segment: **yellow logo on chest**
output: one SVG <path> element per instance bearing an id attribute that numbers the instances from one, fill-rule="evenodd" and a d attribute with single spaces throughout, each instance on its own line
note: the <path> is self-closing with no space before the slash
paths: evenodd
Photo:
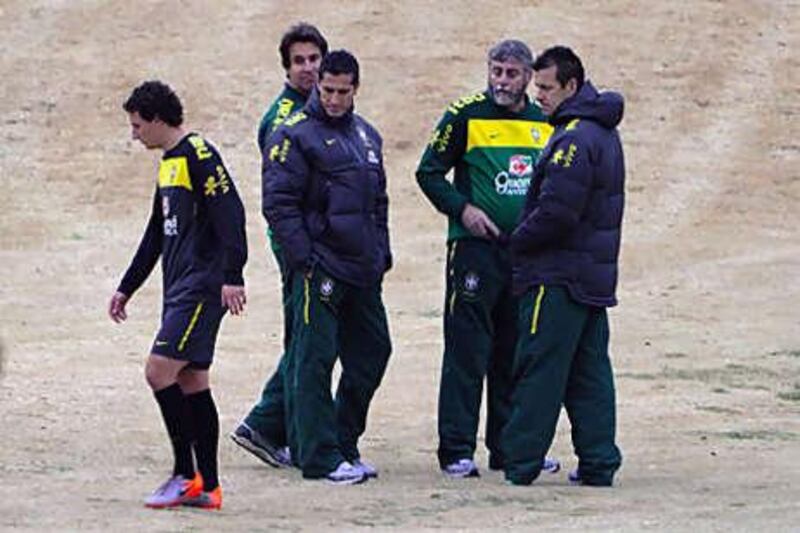
<path id="1" fill-rule="evenodd" d="M 188 169 L 188 163 L 186 157 L 176 157 L 172 158 L 164 159 L 160 162 L 158 180 L 159 188 L 181 187 L 191 191 L 192 187 Z"/>

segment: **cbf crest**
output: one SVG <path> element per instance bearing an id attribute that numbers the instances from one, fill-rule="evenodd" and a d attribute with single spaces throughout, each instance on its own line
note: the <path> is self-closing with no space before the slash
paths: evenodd
<path id="1" fill-rule="evenodd" d="M 470 271 L 465 274 L 463 283 L 464 291 L 467 293 L 475 294 L 478 290 L 480 285 L 480 278 L 477 273 Z"/>
<path id="2" fill-rule="evenodd" d="M 320 293 L 323 299 L 328 299 L 332 294 L 334 290 L 334 285 L 335 287 L 334 281 L 330 278 L 325 278 L 320 285 Z"/>

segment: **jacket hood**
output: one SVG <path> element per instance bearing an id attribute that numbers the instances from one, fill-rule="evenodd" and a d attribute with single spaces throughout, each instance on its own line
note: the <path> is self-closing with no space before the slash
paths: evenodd
<path id="1" fill-rule="evenodd" d="M 329 116 L 322 105 L 317 87 L 315 86 L 312 91 L 303 109 L 310 115 L 318 119 L 335 126 L 337 125 L 349 123 L 352 119 L 354 111 L 354 106 L 352 106 L 341 117 L 333 117 Z"/>
<path id="2" fill-rule="evenodd" d="M 549 121 L 555 125 L 567 122 L 575 118 L 590 119 L 610 129 L 615 128 L 622 120 L 624 108 L 624 100 L 621 94 L 610 91 L 598 92 L 588 79 L 577 93 L 562 102 Z"/>

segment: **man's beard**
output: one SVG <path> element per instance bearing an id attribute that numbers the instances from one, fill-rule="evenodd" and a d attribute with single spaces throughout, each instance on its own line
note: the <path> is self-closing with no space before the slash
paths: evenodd
<path id="1" fill-rule="evenodd" d="M 524 89 L 516 92 L 504 90 L 498 90 L 489 83 L 489 92 L 494 102 L 501 107 L 512 107 L 516 105 L 524 99 L 525 93 Z"/>

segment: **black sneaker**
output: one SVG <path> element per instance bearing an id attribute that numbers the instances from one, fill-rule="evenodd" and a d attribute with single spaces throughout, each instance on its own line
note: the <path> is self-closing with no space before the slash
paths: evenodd
<path id="1" fill-rule="evenodd" d="M 284 468 L 293 466 L 290 453 L 288 447 L 279 447 L 274 445 L 256 431 L 251 428 L 243 422 L 229 435 L 234 442 L 246 450 L 250 452 L 269 465 L 276 468 Z"/>

